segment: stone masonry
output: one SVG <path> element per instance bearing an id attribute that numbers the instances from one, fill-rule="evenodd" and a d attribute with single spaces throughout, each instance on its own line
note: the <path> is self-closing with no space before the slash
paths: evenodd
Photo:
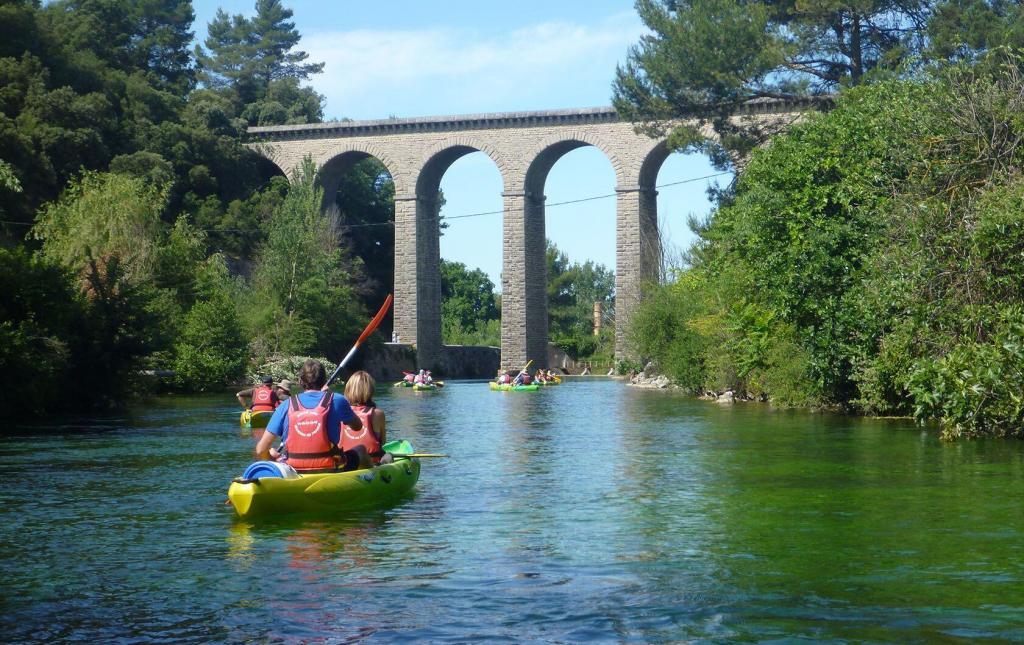
<path id="1" fill-rule="evenodd" d="M 441 364 L 441 291 L 437 195 L 442 175 L 455 160 L 471 152 L 482 151 L 497 165 L 503 182 L 503 247 L 501 351 L 501 368 L 514 369 L 533 359 L 533 367 L 547 367 L 547 331 L 544 185 L 550 169 L 566 152 L 590 144 L 605 153 L 615 171 L 617 202 L 616 233 L 616 357 L 635 358 L 625 332 L 641 298 L 643 283 L 657 279 L 661 259 L 655 188 L 658 171 L 669 153 L 663 141 L 638 134 L 630 123 L 620 121 L 612 107 L 362 121 L 250 128 L 251 146 L 288 175 L 308 155 L 315 161 L 327 198 L 332 198 L 344 173 L 355 163 L 371 155 L 384 164 L 395 182 L 395 245 L 394 326 L 402 342 L 416 345 L 418 366 L 433 370 Z M 785 123 L 797 118 L 813 105 L 787 102 L 762 102 L 750 106 L 735 117 Z"/>

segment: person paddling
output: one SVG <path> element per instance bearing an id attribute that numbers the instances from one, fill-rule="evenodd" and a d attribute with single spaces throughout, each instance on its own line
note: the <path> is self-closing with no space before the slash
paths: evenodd
<path id="1" fill-rule="evenodd" d="M 236 397 L 243 408 L 255 412 L 271 412 L 275 410 L 281 401 L 286 400 L 287 396 L 280 393 L 279 386 L 274 386 L 272 376 L 265 375 L 261 377 L 261 384 L 253 388 L 242 390 L 236 393 Z M 251 399 L 251 406 L 246 403 L 245 398 Z"/>
<path id="2" fill-rule="evenodd" d="M 381 449 L 386 440 L 386 424 L 385 413 L 377 407 L 373 399 L 375 388 L 375 382 L 371 375 L 364 371 L 356 371 L 345 384 L 345 394 L 353 410 L 362 422 L 362 428 L 354 429 L 348 424 L 343 423 L 340 446 L 346 457 L 346 462 L 356 461 L 356 467 L 368 467 L 372 465 L 371 456 L 381 454 Z M 389 454 L 385 454 L 380 463 L 388 463 L 393 459 Z"/>
<path id="3" fill-rule="evenodd" d="M 362 421 L 352 409 L 345 397 L 334 393 L 325 386 L 327 375 L 322 362 L 309 358 L 303 364 L 299 373 L 299 384 L 305 391 L 289 398 L 287 405 L 279 406 L 269 421 L 266 431 L 257 443 L 255 454 L 256 460 L 265 460 L 273 457 L 272 448 L 275 438 L 281 438 L 281 458 L 299 472 L 332 471 L 337 470 L 342 452 L 339 448 L 342 422 L 354 430 L 362 429 Z M 350 465 L 347 459 L 343 464 L 347 470 Z"/>

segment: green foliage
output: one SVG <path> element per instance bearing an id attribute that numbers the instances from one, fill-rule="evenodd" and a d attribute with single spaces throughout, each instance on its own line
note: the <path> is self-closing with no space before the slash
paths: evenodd
<path id="1" fill-rule="evenodd" d="M 346 261 L 338 247 L 338 224 L 333 217 L 322 212 L 323 192 L 317 183 L 315 168 L 308 158 L 295 175 L 288 194 L 271 218 L 270 234 L 261 251 L 253 279 L 255 295 L 248 301 L 250 326 L 259 344 L 258 355 L 311 353 L 339 354 L 348 349 L 346 345 L 356 336 L 364 313 L 356 299 L 349 272 L 345 269 Z"/>
<path id="2" fill-rule="evenodd" d="M 603 305 L 603 328 L 611 330 L 614 323 L 614 273 L 602 265 L 589 261 L 582 264 L 569 261 L 568 256 L 548 240 L 546 250 L 549 333 L 552 342 L 575 359 L 592 357 L 598 353 L 606 353 L 615 340 L 608 335 L 595 339 L 593 314 L 595 301 Z"/>
<path id="3" fill-rule="evenodd" d="M 324 63 L 307 63 L 308 53 L 295 49 L 301 37 L 291 21 L 292 11 L 282 6 L 279 0 L 258 0 L 255 5 L 256 15 L 251 18 L 238 14 L 230 16 L 221 9 L 209 24 L 205 47 L 197 46 L 195 52 L 201 79 L 208 87 L 226 91 L 238 103 L 246 107 L 239 112 L 248 125 L 263 125 L 314 122 L 322 119 L 322 98 L 309 87 L 301 87 L 298 82 L 322 71 Z"/>
<path id="4" fill-rule="evenodd" d="M 458 319 L 442 317 L 442 336 L 446 344 L 453 345 L 462 345 L 500 347 L 501 341 L 501 323 L 499 319 L 491 319 L 478 321 L 472 328 L 468 329 L 462 327 Z"/>
<path id="5" fill-rule="evenodd" d="M 40 413 L 68 393 L 64 388 L 77 389 L 69 374 L 72 369 L 73 350 L 83 343 L 82 330 L 86 310 L 68 271 L 39 257 L 32 257 L 24 249 L 0 249 L 0 364 L 0 371 L 7 376 L 4 387 L 0 389 L 0 402 L 17 417 L 22 412 Z"/>
<path id="6" fill-rule="evenodd" d="M 304 362 L 312 358 L 322 363 L 328 376 L 336 369 L 337 365 L 324 357 L 314 357 L 298 355 L 291 356 L 276 356 L 259 365 L 255 370 L 248 373 L 246 377 L 248 382 L 254 385 L 260 382 L 261 376 L 269 375 L 278 383 L 283 380 L 290 380 L 298 386 L 298 374 Z M 298 394 L 294 388 L 291 393 Z M 334 385 L 339 384 L 336 380 Z"/>
<path id="7" fill-rule="evenodd" d="M 479 269 L 468 270 L 465 264 L 441 260 L 442 321 L 442 335 L 446 342 L 452 344 L 475 344 L 466 340 L 480 336 L 490 339 L 489 334 L 480 334 L 490 321 L 498 321 L 499 315 L 494 290 L 494 285 L 483 271 Z"/>
<path id="8" fill-rule="evenodd" d="M 1002 47 L 1018 49 L 1024 44 L 1024 7 L 1018 2 L 1008 2 L 1004 0 L 949 0 L 938 3 L 934 14 L 928 25 L 929 54 L 944 59 L 974 59 L 986 51 Z"/>
<path id="9" fill-rule="evenodd" d="M 739 120 L 729 119 L 737 107 L 750 100 L 790 98 L 833 92 L 841 86 L 859 84 L 873 69 L 890 68 L 921 50 L 924 40 L 922 29 L 932 4 L 923 0 L 877 1 L 841 4 L 827 0 L 788 3 L 729 0 L 638 0 L 635 7 L 650 31 L 631 50 L 626 64 L 617 68 L 613 101 L 618 113 L 653 134 L 672 131 L 668 144 L 674 149 L 704 150 L 720 168 L 730 165 L 730 155 L 745 154 L 781 130 L 781 124 L 755 119 Z M 700 130 L 710 124 L 718 136 L 718 141 L 708 141 Z M 672 121 L 681 118 L 696 118 L 696 123 L 681 126 Z"/>
<path id="10" fill-rule="evenodd" d="M 248 344 L 243 334 L 241 323 L 234 301 L 225 293 L 215 293 L 208 299 L 197 303 L 187 313 L 175 350 L 174 368 L 176 385 L 194 391 L 200 391 L 234 382 L 242 375 L 248 356 Z"/>
<path id="11" fill-rule="evenodd" d="M 915 404 L 915 416 L 921 421 L 932 419 L 940 420 L 945 438 L 955 439 L 964 436 L 990 435 L 1024 437 L 1024 312 L 1017 306 L 1001 310 L 999 320 L 992 326 L 990 341 L 966 341 L 941 358 L 923 360 L 909 379 L 908 387 Z"/>
<path id="12" fill-rule="evenodd" d="M 118 257 L 118 271 L 128 280 L 139 282 L 152 277 L 160 226 L 160 212 L 164 198 L 160 191 L 139 178 L 111 173 L 87 173 L 78 181 L 73 182 L 58 201 L 47 206 L 40 214 L 32 235 L 43 242 L 43 250 L 46 256 L 77 272 L 86 271 L 94 259 Z"/>
<path id="13" fill-rule="evenodd" d="M 653 292 L 633 322 L 632 343 L 681 384 L 695 390 L 733 389 L 789 405 L 835 405 L 877 414 L 908 414 L 941 421 L 946 437 L 1019 434 L 1022 315 L 1016 304 L 1024 300 L 1024 183 L 1018 174 L 1024 159 L 1024 79 L 1020 59 L 1000 54 L 944 69 L 912 81 L 891 80 L 845 91 L 832 112 L 812 118 L 753 154 L 732 195 L 697 232 L 699 240 L 690 253 L 690 265 L 675 282 Z"/>
<path id="14" fill-rule="evenodd" d="M 384 164 L 371 157 L 358 162 L 341 177 L 333 203 L 337 206 L 343 231 L 343 243 L 349 256 L 359 260 L 359 267 L 353 267 L 357 272 L 358 293 L 367 309 L 372 310 L 379 306 L 393 290 L 395 270 L 394 255 L 394 183 Z M 382 331 L 387 332 L 390 322 L 384 321 Z"/>

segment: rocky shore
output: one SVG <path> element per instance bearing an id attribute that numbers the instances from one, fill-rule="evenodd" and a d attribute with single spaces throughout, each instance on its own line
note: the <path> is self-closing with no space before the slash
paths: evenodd
<path id="1" fill-rule="evenodd" d="M 647 389 L 676 390 L 684 389 L 672 382 L 668 376 L 660 374 L 653 362 L 648 362 L 643 371 L 626 377 L 630 386 Z M 714 401 L 721 404 L 731 404 L 737 401 L 751 400 L 730 390 L 721 392 L 707 391 L 697 394 L 701 399 Z"/>

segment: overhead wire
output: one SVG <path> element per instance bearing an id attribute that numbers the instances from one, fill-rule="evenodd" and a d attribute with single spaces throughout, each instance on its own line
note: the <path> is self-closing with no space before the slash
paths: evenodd
<path id="1" fill-rule="evenodd" d="M 617 192 L 603 194 L 545 204 L 545 209 L 553 207 L 606 199 L 617 196 Z M 732 174 L 728 172 L 720 172 L 707 175 L 655 185 L 655 189 L 664 188 L 711 179 Z M 457 215 L 442 215 L 442 220 L 452 220 L 504 214 L 514 212 L 508 208 L 499 210 L 486 211 Z M 353 224 L 341 224 L 342 228 L 347 229 L 380 226 L 394 226 L 394 220 L 384 222 L 373 222 Z M 205 232 L 252 232 L 248 229 L 237 229 L 212 228 L 208 229 L 195 229 Z M 0 223 L 13 225 L 32 226 L 34 223 L 0 220 Z"/>

